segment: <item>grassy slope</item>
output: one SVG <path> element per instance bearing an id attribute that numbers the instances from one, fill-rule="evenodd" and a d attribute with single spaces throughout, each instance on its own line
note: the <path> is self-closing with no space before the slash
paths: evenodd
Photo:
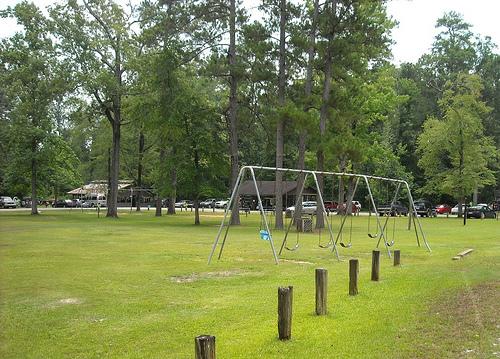
<path id="1" fill-rule="evenodd" d="M 283 255 L 288 259 L 312 262 L 307 264 L 286 262 L 274 266 L 268 243 L 258 238 L 259 217 L 254 215 L 244 219 L 241 227 L 231 229 L 223 260 L 207 266 L 206 261 L 221 215 L 206 213 L 202 218 L 203 226 L 194 227 L 190 213 L 169 217 L 155 218 L 152 211 L 139 214 L 123 213 L 119 220 L 97 219 L 94 212 L 46 212 L 38 217 L 13 212 L 0 214 L 0 358 L 166 358 L 193 358 L 193 338 L 200 334 L 216 334 L 218 358 L 334 358 L 446 357 L 450 353 L 473 348 L 478 357 L 486 357 L 494 351 L 493 343 L 498 324 L 488 324 L 480 336 L 475 331 L 466 331 L 463 337 L 453 337 L 453 333 L 443 333 L 443 319 L 431 309 L 465 288 L 472 288 L 479 283 L 500 281 L 500 220 L 471 220 L 465 229 L 457 218 L 422 219 L 433 250 L 431 254 L 416 246 L 413 233 L 405 230 L 405 218 L 398 219 L 397 247 L 402 251 L 402 268 L 394 268 L 386 255 L 382 257 L 381 282 L 370 282 L 370 254 L 375 242 L 366 235 L 367 218 L 354 218 L 353 247 L 348 249 L 339 248 L 343 261 L 337 262 L 329 250 L 319 248 L 317 235 L 301 235 L 301 249 Z M 291 342 L 279 342 L 276 338 L 276 288 L 281 285 L 294 285 L 294 316 Z M 314 315 L 314 270 L 317 266 L 329 269 L 329 316 L 319 318 Z M 348 297 L 348 262 L 349 257 L 360 258 L 360 296 Z M 452 261 L 451 257 L 469 246 L 476 251 L 462 261 Z M 449 338 L 434 344 L 433 338 Z M 70 298 L 77 303 L 60 302 Z M 276 242 L 283 237 L 276 233 Z"/>

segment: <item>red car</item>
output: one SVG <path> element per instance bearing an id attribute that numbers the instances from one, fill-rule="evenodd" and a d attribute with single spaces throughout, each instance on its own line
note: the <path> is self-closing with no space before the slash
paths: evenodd
<path id="1" fill-rule="evenodd" d="M 446 204 L 441 204 L 436 207 L 436 213 L 439 214 L 450 214 L 452 207 Z"/>
<path id="2" fill-rule="evenodd" d="M 331 212 L 335 212 L 337 210 L 338 204 L 337 202 L 333 201 L 326 201 L 324 202 L 324 206 L 326 210 L 326 211 Z"/>

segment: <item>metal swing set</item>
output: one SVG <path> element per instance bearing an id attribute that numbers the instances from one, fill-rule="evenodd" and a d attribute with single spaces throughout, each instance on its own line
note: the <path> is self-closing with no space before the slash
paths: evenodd
<path id="1" fill-rule="evenodd" d="M 406 189 L 409 206 L 409 214 L 408 231 L 414 226 L 417 244 L 420 248 L 420 235 L 427 250 L 431 251 L 415 209 L 413 199 L 409 185 L 405 180 L 359 174 L 305 170 L 258 166 L 244 166 L 240 170 L 229 201 L 226 208 L 208 259 L 208 264 L 210 264 L 219 243 L 224 227 L 225 231 L 219 250 L 218 259 L 221 259 L 223 251 L 228 235 L 230 224 L 228 220 L 228 215 L 239 195 L 239 190 L 248 171 L 255 188 L 261 220 L 260 238 L 269 242 L 275 263 L 279 264 L 279 257 L 285 249 L 292 251 L 299 249 L 299 235 L 298 231 L 295 245 L 291 247 L 287 246 L 288 237 L 294 218 L 293 214 L 288 225 L 278 253 L 277 253 L 267 217 L 263 207 L 255 174 L 255 170 L 289 173 L 293 173 L 304 176 L 296 201 L 295 208 L 298 208 L 302 200 L 302 195 L 308 176 L 312 176 L 317 191 L 318 201 L 318 210 L 323 213 L 329 240 L 326 244 L 321 244 L 321 230 L 319 234 L 319 241 L 318 245 L 322 248 L 330 248 L 338 260 L 340 260 L 337 245 L 349 249 L 352 245 L 352 217 L 346 209 L 342 216 L 339 229 L 335 236 L 323 199 L 318 180 L 318 175 L 351 178 L 354 182 L 354 187 L 347 199 L 346 204 L 350 205 L 361 180 L 368 189 L 370 218 L 373 210 L 376 220 L 377 230 L 375 234 L 370 233 L 370 227 L 368 227 L 368 237 L 378 239 L 377 249 L 382 240 L 390 258 L 391 256 L 390 247 L 394 245 L 394 224 L 393 228 L 393 238 L 389 241 L 387 232 L 388 226 L 388 221 L 402 186 Z M 379 215 L 370 185 L 370 180 L 374 180 L 387 183 L 395 183 L 397 187 L 390 205 L 390 212 L 384 222 Z M 351 217 L 351 222 L 348 242 L 344 241 L 342 234 L 348 217 Z"/>

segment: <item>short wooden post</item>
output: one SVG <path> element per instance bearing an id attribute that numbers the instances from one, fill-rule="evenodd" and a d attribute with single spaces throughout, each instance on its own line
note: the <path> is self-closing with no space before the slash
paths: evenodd
<path id="1" fill-rule="evenodd" d="M 327 315 L 327 298 L 328 276 L 328 270 L 320 268 L 315 270 L 316 295 L 316 315 Z"/>
<path id="2" fill-rule="evenodd" d="M 216 359 L 215 342 L 215 336 L 207 335 L 202 335 L 195 338 L 195 359 Z"/>
<path id="3" fill-rule="evenodd" d="M 287 340 L 291 338 L 292 312 L 293 289 L 292 285 L 288 287 L 278 287 L 278 332 L 280 340 Z"/>
<path id="4" fill-rule="evenodd" d="M 374 281 L 379 281 L 380 265 L 380 251 L 378 250 L 373 250 L 372 253 L 372 265 L 371 280 Z"/>
<path id="5" fill-rule="evenodd" d="M 357 287 L 358 279 L 359 267 L 359 263 L 358 259 L 350 259 L 349 262 L 349 295 L 353 296 L 358 294 L 358 285 Z"/>
<path id="6" fill-rule="evenodd" d="M 393 255 L 394 253 L 394 266 L 400 266 L 401 262 L 400 264 L 400 250 L 394 250 Z"/>

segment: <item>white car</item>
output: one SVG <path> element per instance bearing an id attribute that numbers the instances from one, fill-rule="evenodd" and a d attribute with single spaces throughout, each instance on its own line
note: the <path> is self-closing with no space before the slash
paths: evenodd
<path id="1" fill-rule="evenodd" d="M 204 201 L 200 202 L 200 207 L 205 208 L 213 208 L 216 202 L 216 199 L 207 199 Z"/>
<path id="2" fill-rule="evenodd" d="M 184 200 L 182 200 L 175 203 L 175 208 L 192 208 L 193 206 L 193 205 L 192 201 Z"/>
<path id="3" fill-rule="evenodd" d="M 458 215 L 458 204 L 454 206 L 451 210 L 451 214 Z M 465 206 L 463 203 L 462 205 L 462 212 L 463 214 L 465 210 Z"/>
<path id="4" fill-rule="evenodd" d="M 215 203 L 215 208 L 226 208 L 227 204 L 228 204 L 229 200 L 220 200 L 216 202 Z"/>
<path id="5" fill-rule="evenodd" d="M 0 208 L 16 208 L 16 203 L 11 197 L 5 196 L 1 196 L 0 199 Z"/>
<path id="6" fill-rule="evenodd" d="M 307 201 L 302 203 L 302 209 L 301 214 L 305 214 L 312 215 L 316 213 L 317 209 L 317 202 L 315 201 Z M 295 211 L 295 206 L 292 206 L 287 208 L 286 209 L 285 211 L 286 217 L 291 217 Z"/>

